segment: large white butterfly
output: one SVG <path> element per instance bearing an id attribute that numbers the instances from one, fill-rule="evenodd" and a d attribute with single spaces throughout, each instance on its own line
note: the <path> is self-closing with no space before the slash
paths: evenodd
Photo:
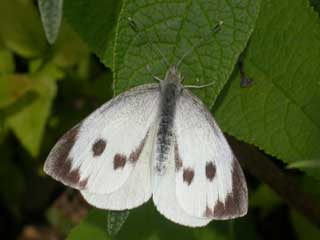
<path id="1" fill-rule="evenodd" d="M 242 216 L 247 213 L 248 201 L 246 182 L 241 168 L 220 129 L 210 113 L 201 101 L 182 85 L 182 78 L 174 65 L 168 71 L 164 80 L 157 84 L 147 84 L 132 89 L 119 95 L 100 107 L 80 123 L 70 130 L 59 140 L 50 153 L 45 163 L 44 170 L 55 179 L 69 186 L 80 190 L 84 198 L 92 205 L 103 209 L 118 210 L 131 209 L 141 205 L 152 197 L 155 205 L 161 214 L 174 222 L 191 227 L 204 226 L 214 219 L 230 219 Z"/>

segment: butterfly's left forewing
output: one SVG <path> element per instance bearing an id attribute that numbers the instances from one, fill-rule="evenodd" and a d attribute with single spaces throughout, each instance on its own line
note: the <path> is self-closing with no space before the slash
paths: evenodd
<path id="1" fill-rule="evenodd" d="M 174 125 L 175 139 L 175 144 L 174 148 L 176 168 L 176 175 L 175 179 L 177 200 L 182 209 L 191 216 L 200 217 L 204 217 L 212 219 L 229 219 L 245 215 L 247 211 L 247 189 L 245 179 L 241 168 L 237 160 L 233 154 L 223 134 L 214 120 L 210 113 L 199 99 L 193 95 L 188 90 L 184 89 L 181 96 L 178 100 Z"/>
<path id="2" fill-rule="evenodd" d="M 150 130 L 154 124 L 156 118 L 159 102 L 159 87 L 156 83 L 135 88 L 116 97 L 99 108 L 79 124 L 68 132 L 59 140 L 50 153 L 46 161 L 44 169 L 47 174 L 69 186 L 82 190 L 88 198 L 89 203 L 96 205 L 115 205 L 114 209 L 119 209 L 128 208 L 142 203 L 147 198 L 151 196 L 151 191 L 148 185 L 149 177 L 146 166 L 150 168 L 149 164 L 150 156 L 144 155 L 144 160 L 141 153 L 145 151 L 150 152 L 146 147 L 150 134 Z M 111 197 L 109 203 L 101 203 L 100 199 L 105 195 L 115 193 L 123 189 L 125 185 L 127 193 L 131 191 L 131 199 L 121 199 L 118 195 Z M 138 178 L 136 176 L 140 171 L 144 172 L 146 179 Z M 134 178 L 134 185 L 127 185 L 125 184 Z M 139 183 L 144 187 L 143 191 L 137 187 Z M 116 201 L 122 201 L 117 206 Z M 145 181 L 140 183 L 137 181 Z"/>

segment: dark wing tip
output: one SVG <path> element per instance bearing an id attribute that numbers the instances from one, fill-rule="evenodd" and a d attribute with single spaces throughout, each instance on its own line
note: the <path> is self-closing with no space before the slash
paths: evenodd
<path id="1" fill-rule="evenodd" d="M 76 141 L 79 132 L 80 124 L 69 130 L 56 144 L 51 151 L 44 165 L 44 172 L 59 181 L 66 185 L 79 189 L 84 189 L 87 183 L 87 179 L 81 180 L 79 169 L 72 169 L 72 160 L 69 156 L 69 154 Z"/>
<path id="2" fill-rule="evenodd" d="M 212 209 L 208 206 L 204 213 L 205 217 L 216 219 L 231 219 L 243 216 L 247 214 L 248 208 L 248 192 L 246 183 L 244 175 L 239 163 L 235 157 L 233 161 L 232 182 L 232 192 L 229 193 L 224 201 L 218 200 L 214 205 Z"/>

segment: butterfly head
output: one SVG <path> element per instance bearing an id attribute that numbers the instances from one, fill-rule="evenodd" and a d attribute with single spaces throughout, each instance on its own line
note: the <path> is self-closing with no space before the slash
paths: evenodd
<path id="1" fill-rule="evenodd" d="M 172 65 L 174 66 L 170 67 L 166 74 L 165 79 L 164 81 L 168 83 L 181 83 L 183 81 L 183 77 L 182 76 L 178 70 L 177 66 L 176 65 Z"/>

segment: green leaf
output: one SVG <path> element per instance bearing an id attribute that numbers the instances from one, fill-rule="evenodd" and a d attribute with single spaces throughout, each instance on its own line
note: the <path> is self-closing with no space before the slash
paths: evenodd
<path id="1" fill-rule="evenodd" d="M 106 211 L 96 210 L 97 209 L 90 211 L 88 215 L 85 219 L 84 221 L 71 231 L 67 239 L 68 240 L 86 240 L 90 239 L 101 240 L 106 240 L 110 239 L 107 234 L 106 228 L 107 220 L 107 213 Z"/>
<path id="2" fill-rule="evenodd" d="M 222 0 L 176 1 L 172 2 L 151 0 L 153 1 L 126 1 L 123 5 L 119 20 L 115 47 L 114 72 L 116 94 L 133 86 L 153 81 L 152 77 L 147 70 L 148 65 L 151 69 L 154 75 L 163 78 L 168 68 L 163 62 L 163 58 L 156 49 L 157 47 L 168 60 L 170 64 L 176 64 L 183 55 L 195 45 L 200 43 L 204 39 L 209 39 L 191 52 L 181 65 L 180 70 L 185 79 L 184 84 L 200 85 L 215 82 L 214 86 L 196 92 L 207 105 L 211 106 L 229 77 L 239 55 L 245 46 L 254 26 L 259 9 L 260 1 L 255 0 L 235 1 Z M 135 22 L 139 31 L 134 31 L 129 24 L 129 17 Z M 213 30 L 221 20 L 223 24 L 219 32 L 214 34 Z"/>
<path id="3" fill-rule="evenodd" d="M 127 210 L 123 210 L 125 211 L 108 211 L 108 220 L 107 229 L 110 236 L 115 236 L 120 231 L 123 224 L 124 224 L 128 217 L 130 212 Z"/>
<path id="4" fill-rule="evenodd" d="M 227 234 L 223 231 L 218 231 L 215 229 L 208 228 L 204 228 L 202 229 L 197 229 L 193 230 L 194 234 L 194 238 L 192 239 L 201 239 L 205 240 L 207 239 L 222 240 L 226 240 L 230 239 Z"/>
<path id="5" fill-rule="evenodd" d="M 320 239 L 320 229 L 312 224 L 304 217 L 295 211 L 292 210 L 290 215 L 293 226 L 295 231 L 297 235 L 297 239 L 301 240 Z"/>
<path id="6" fill-rule="evenodd" d="M 259 186 L 259 187 L 252 195 L 249 202 L 250 202 L 250 207 L 262 208 L 261 209 L 262 213 L 265 217 L 266 216 L 276 207 L 283 203 L 283 200 L 265 184 L 263 184 Z"/>
<path id="7" fill-rule="evenodd" d="M 13 55 L 13 53 L 7 49 L 2 49 L 0 46 L 0 76 L 4 74 L 9 74 L 13 73 L 15 69 L 15 65 Z"/>
<path id="8" fill-rule="evenodd" d="M 28 76 L 24 74 L 13 74 L 11 75 L 6 75 L 0 76 L 0 108 L 2 108 L 6 107 L 11 104 L 12 104 L 24 95 L 33 88 L 33 84 L 29 77 L 30 76 Z"/>
<path id="9" fill-rule="evenodd" d="M 313 6 L 316 12 L 317 11 L 319 15 L 320 13 L 320 0 L 310 0 L 311 6 Z"/>
<path id="10" fill-rule="evenodd" d="M 313 169 L 316 168 L 320 168 L 320 161 L 318 160 L 308 160 L 304 161 L 300 161 L 294 162 L 290 164 L 287 165 L 288 170 L 289 169 L 293 169 L 300 168 L 300 169 L 309 168 Z"/>
<path id="11" fill-rule="evenodd" d="M 254 235 L 252 227 L 248 226 L 248 222 L 243 219 L 239 220 L 223 221 L 214 221 L 206 227 L 202 228 L 195 228 L 185 227 L 174 223 L 168 220 L 155 209 L 152 200 L 148 203 L 135 209 L 130 210 L 130 216 L 125 223 L 116 238 L 120 240 L 142 240 L 173 239 L 196 240 L 218 239 L 221 240 L 238 239 L 233 236 L 242 229 L 247 229 L 246 237 Z M 86 218 L 75 228 L 71 231 L 68 240 L 93 239 L 111 239 L 107 235 L 107 211 L 103 210 L 92 210 Z M 246 239 L 255 239 L 250 237 L 249 237 Z"/>
<path id="12" fill-rule="evenodd" d="M 122 1 L 116 0 L 77 0 L 69 0 L 64 2 L 64 15 L 72 27 L 88 45 L 90 49 L 94 51 L 105 65 L 111 68 L 112 67 L 113 49 L 113 41 L 115 33 L 115 28 Z"/>
<path id="13" fill-rule="evenodd" d="M 320 30 L 319 18 L 310 6 L 308 0 L 292 0 L 288 8 L 288 1 L 271 0 L 262 2 L 260 15 L 257 22 L 255 31 L 252 36 L 245 56 L 244 67 L 246 75 L 254 81 L 252 86 L 248 88 L 239 88 L 240 76 L 236 71 L 232 77 L 231 82 L 226 88 L 224 93 L 216 107 L 215 112 L 218 121 L 223 130 L 240 139 L 257 146 L 266 152 L 288 163 L 312 159 L 320 160 L 320 150 L 319 146 L 320 132 L 320 113 L 319 109 L 320 97 L 320 70 L 319 66 L 320 52 L 319 30 Z M 313 169 L 303 169 L 308 173 L 319 178 L 320 172 L 315 173 Z"/>
<path id="14" fill-rule="evenodd" d="M 45 37 L 43 33 L 39 17 L 36 9 L 31 0 L 26 0 L 22 1 L 16 0 L 2 0 L 0 3 L 0 39 L 4 44 L 6 46 L 15 52 L 24 57 L 30 58 L 33 57 L 37 57 L 43 53 L 46 49 L 47 45 L 46 44 Z"/>
<path id="15" fill-rule="evenodd" d="M 62 16 L 62 14 L 63 0 L 38 0 L 38 3 L 41 16 L 42 23 L 44 28 L 46 37 L 49 43 L 52 44 L 54 43 L 58 35 L 60 27 Z"/>
<path id="16" fill-rule="evenodd" d="M 33 85 L 33 89 L 37 94 L 36 98 L 32 102 L 15 113 L 9 116 L 6 121 L 17 137 L 21 142 L 24 147 L 30 152 L 32 156 L 37 156 L 39 152 L 40 147 L 47 119 L 50 113 L 52 102 L 56 94 L 56 85 L 55 81 L 62 77 L 61 72 L 57 68 L 52 65 L 47 65 L 41 72 L 33 74 L 28 76 L 29 80 Z"/>
<path id="17" fill-rule="evenodd" d="M 52 63 L 56 64 L 57 66 L 65 68 L 69 67 L 69 68 L 88 60 L 89 56 L 89 52 L 86 45 L 73 30 L 70 26 L 66 24 L 62 24 L 59 36 L 57 40 L 52 48 Z"/>

